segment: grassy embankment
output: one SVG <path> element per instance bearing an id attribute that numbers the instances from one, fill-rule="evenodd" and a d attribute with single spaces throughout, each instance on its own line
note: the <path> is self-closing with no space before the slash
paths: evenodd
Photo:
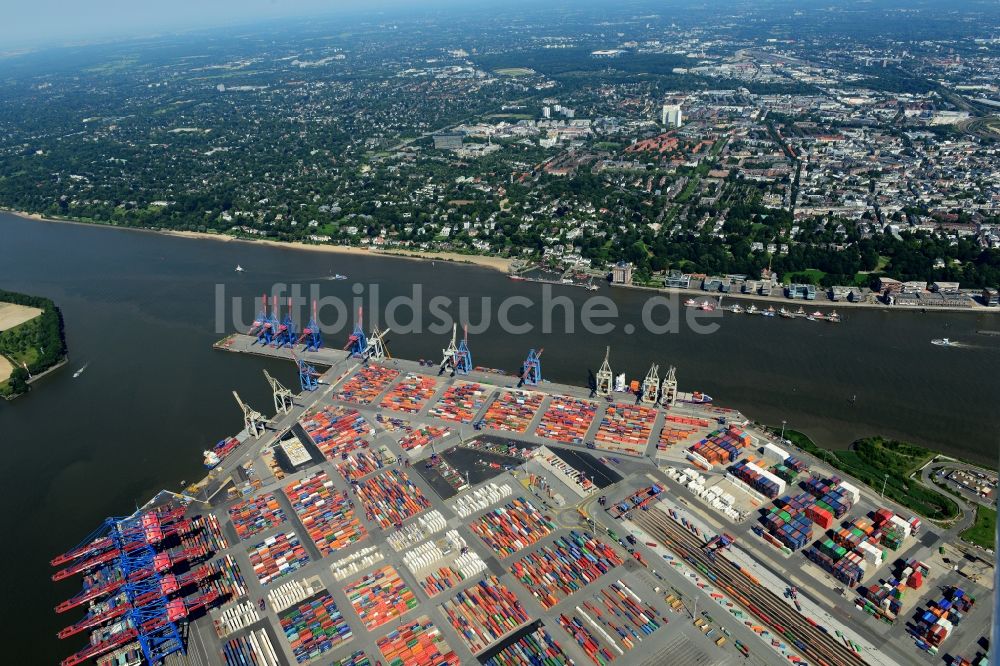
<path id="1" fill-rule="evenodd" d="M 0 333 L 0 354 L 9 360 L 13 368 L 8 379 L 0 383 L 0 397 L 9 398 L 27 391 L 29 374 L 36 375 L 61 362 L 67 354 L 61 313 L 51 300 L 12 292 L 0 291 L 0 301 L 38 308 L 43 311 L 39 316 Z"/>
<path id="2" fill-rule="evenodd" d="M 984 548 L 993 549 L 995 545 L 997 510 L 982 506 L 976 508 L 976 516 L 974 524 L 960 535 L 962 539 Z"/>
<path id="3" fill-rule="evenodd" d="M 938 520 L 948 520 L 957 517 L 960 511 L 959 506 L 954 500 L 908 477 L 934 457 L 936 453 L 928 449 L 903 442 L 875 437 L 858 440 L 850 450 L 834 451 L 819 447 L 803 433 L 792 430 L 785 430 L 785 436 L 800 448 L 839 470 L 854 477 L 879 492 L 885 483 L 885 496 L 927 518 Z"/>

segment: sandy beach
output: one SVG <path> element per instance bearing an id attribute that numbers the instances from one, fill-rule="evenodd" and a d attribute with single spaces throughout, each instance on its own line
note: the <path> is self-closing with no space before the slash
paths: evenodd
<path id="1" fill-rule="evenodd" d="M 125 227 L 68 219 L 50 218 L 37 214 L 7 209 L 0 209 L 2 211 L 21 218 L 54 223 L 83 225 L 102 228 L 122 229 L 188 238 L 206 239 L 223 242 L 249 243 L 298 250 L 362 256 L 394 257 L 404 259 L 442 261 L 470 264 L 504 272 L 509 272 L 512 260 L 507 258 L 492 256 L 468 255 L 451 252 L 435 252 L 405 249 L 375 249 L 363 247 L 295 242 L 287 242 L 263 239 L 259 240 L 238 238 L 223 234 L 162 229 L 148 229 Z"/>

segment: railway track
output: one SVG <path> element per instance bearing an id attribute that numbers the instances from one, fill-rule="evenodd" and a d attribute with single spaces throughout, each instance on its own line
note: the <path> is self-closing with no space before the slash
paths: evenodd
<path id="1" fill-rule="evenodd" d="M 830 666 L 856 666 L 867 662 L 832 635 L 812 624 L 773 592 L 751 579 L 737 566 L 719 554 L 714 563 L 702 549 L 703 545 L 696 537 L 678 525 L 664 512 L 657 510 L 639 511 L 632 520 L 644 530 L 659 540 L 683 559 L 715 577 L 714 583 L 779 635 L 787 639 L 802 655 L 816 664 Z"/>

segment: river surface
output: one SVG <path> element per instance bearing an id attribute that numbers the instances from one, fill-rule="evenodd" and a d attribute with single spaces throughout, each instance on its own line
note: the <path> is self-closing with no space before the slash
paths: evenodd
<path id="1" fill-rule="evenodd" d="M 49 558 L 77 544 L 107 516 L 127 515 L 161 488 L 177 489 L 182 481 L 200 479 L 202 449 L 241 428 L 241 416 L 230 392 L 236 388 L 249 403 L 269 412 L 271 401 L 262 367 L 292 387 L 297 382 L 292 364 L 215 351 L 217 284 L 230 296 L 244 297 L 243 317 L 253 319 L 252 297 L 280 282 L 319 285 L 321 295 L 351 298 L 354 283 L 379 286 L 382 303 L 421 284 L 425 296 L 470 297 L 472 323 L 482 321 L 480 298 L 521 295 L 539 299 L 542 285 L 512 282 L 499 272 L 465 265 L 334 254 L 77 225 L 31 221 L 0 213 L 0 288 L 50 297 L 62 308 L 72 363 L 37 384 L 31 394 L 0 406 L 0 436 L 4 458 L 1 488 L 7 535 L 0 553 L 2 597 L 0 624 L 6 650 L 21 656 L 10 663 L 54 663 L 83 646 L 82 635 L 59 643 L 54 633 L 75 618 L 54 615 L 52 607 L 79 590 L 79 580 L 51 584 Z M 995 463 L 998 444 L 996 408 L 1000 394 L 1000 338 L 976 334 L 979 329 L 1000 329 L 1000 316 L 844 309 L 842 324 L 724 315 L 715 334 L 698 334 L 683 325 L 678 334 L 650 334 L 638 324 L 648 293 L 603 287 L 600 293 L 613 299 L 621 314 L 613 333 L 565 333 L 561 309 L 554 320 L 559 333 L 508 336 L 496 325 L 469 338 L 476 365 L 515 370 L 530 348 L 543 348 L 543 375 L 552 381 L 585 385 L 610 344 L 613 370 L 641 380 L 651 362 L 676 366 L 681 390 L 701 390 L 755 419 L 805 431 L 822 444 L 842 448 L 858 437 L 877 433 L 911 440 L 964 458 Z M 438 358 L 447 336 L 425 332 L 390 337 L 391 352 L 403 358 Z M 581 289 L 555 286 L 552 294 L 568 296 L 576 308 L 591 294 Z M 513 309 L 511 319 L 538 323 L 540 309 Z M 930 339 L 947 336 L 964 344 L 958 348 L 932 347 Z M 327 335 L 339 347 L 347 332 L 340 329 Z M 350 280 L 326 281 L 331 272 L 346 274 Z M 86 372 L 74 380 L 73 371 L 87 363 Z M 624 332 L 626 322 L 638 327 L 632 335 Z"/>

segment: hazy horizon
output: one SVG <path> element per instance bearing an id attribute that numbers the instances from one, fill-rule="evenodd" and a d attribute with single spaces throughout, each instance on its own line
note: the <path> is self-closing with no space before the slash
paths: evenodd
<path id="1" fill-rule="evenodd" d="M 345 0 L 214 0 L 207 2 L 192 0 L 174 0 L 170 3 L 158 4 L 137 3 L 132 0 L 98 0 L 69 4 L 61 0 L 36 0 L 8 8 L 0 32 L 0 42 L 5 50 L 16 50 L 31 46 L 44 47 L 57 45 L 61 42 L 74 43 L 151 35 L 159 33 L 245 24 L 259 21 L 363 11 L 376 15 L 389 8 L 399 9 L 400 0 L 370 0 L 361 6 Z"/>

